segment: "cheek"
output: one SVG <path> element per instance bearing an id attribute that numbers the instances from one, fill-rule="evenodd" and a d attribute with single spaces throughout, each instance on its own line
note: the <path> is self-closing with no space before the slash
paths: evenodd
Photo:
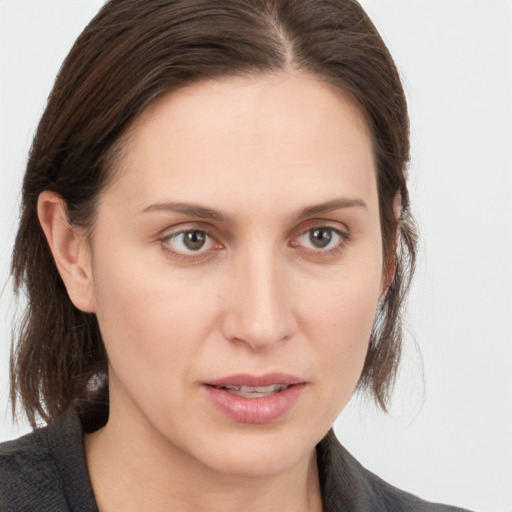
<path id="1" fill-rule="evenodd" d="M 374 236 L 376 242 L 365 244 L 348 254 L 346 260 L 320 278 L 316 278 L 314 283 L 304 282 L 304 289 L 295 294 L 304 301 L 300 307 L 301 311 L 308 312 L 309 321 L 305 324 L 312 326 L 322 334 L 322 338 L 330 339 L 333 335 L 343 344 L 355 342 L 361 338 L 366 339 L 366 333 L 370 332 L 377 304 L 382 291 L 382 259 L 380 255 L 379 238 Z"/>
<path id="2" fill-rule="evenodd" d="M 349 290 L 333 297 L 326 314 L 324 333 L 320 338 L 328 345 L 329 349 L 337 363 L 346 361 L 353 364 L 354 359 L 364 359 L 367 350 L 377 302 L 376 294 L 363 293 L 360 288 L 356 290 Z"/>
<path id="3" fill-rule="evenodd" d="M 150 385 L 150 381 L 160 374 L 169 380 L 186 377 L 190 363 L 200 351 L 200 341 L 209 326 L 209 295 L 202 290 L 197 293 L 189 292 L 195 289 L 193 283 L 168 276 L 168 267 L 151 265 L 146 261 L 142 265 L 140 255 L 131 255 L 128 250 L 122 257 L 103 259 L 98 256 L 94 265 L 95 285 L 95 296 L 98 320 L 112 369 L 118 378 L 129 387 L 132 381 L 138 381 L 138 386 Z M 199 323 L 197 312 L 200 308 L 204 312 Z"/>
<path id="4" fill-rule="evenodd" d="M 336 286 L 326 286 L 302 295 L 308 297 L 301 309 L 308 314 L 303 321 L 305 330 L 309 339 L 314 340 L 315 349 L 330 385 L 335 387 L 330 391 L 340 394 L 339 398 L 342 402 L 348 399 L 359 379 L 366 355 L 380 292 L 380 273 L 375 265 L 375 271 L 368 267 L 360 275 L 355 270 L 336 281 Z"/>

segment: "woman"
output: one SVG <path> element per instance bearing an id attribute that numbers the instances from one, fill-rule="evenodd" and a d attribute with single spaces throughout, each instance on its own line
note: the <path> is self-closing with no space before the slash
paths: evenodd
<path id="1" fill-rule="evenodd" d="M 107 3 L 77 41 L 62 67 L 34 141 L 23 187 L 22 217 L 12 260 L 16 286 L 27 290 L 30 304 L 13 360 L 12 389 L 33 425 L 40 416 L 50 425 L 2 447 L 2 507 L 6 510 L 448 510 L 395 489 L 362 468 L 337 442 L 330 428 L 356 388 L 370 393 L 385 410 L 398 363 L 401 343 L 400 312 L 415 259 L 415 234 L 410 217 L 405 172 L 409 150 L 406 102 L 393 61 L 371 22 L 355 1 L 226 1 L 114 0 Z"/>

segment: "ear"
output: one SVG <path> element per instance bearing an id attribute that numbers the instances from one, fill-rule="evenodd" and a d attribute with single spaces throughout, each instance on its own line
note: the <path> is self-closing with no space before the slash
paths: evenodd
<path id="1" fill-rule="evenodd" d="M 402 196 L 400 192 L 398 192 L 393 199 L 393 209 L 396 225 L 396 231 L 392 251 L 388 262 L 386 262 L 383 274 L 383 290 L 379 301 L 382 301 L 390 287 L 394 277 L 396 268 L 396 253 L 400 239 L 400 220 L 402 213 Z"/>
<path id="2" fill-rule="evenodd" d="M 84 230 L 71 225 L 68 219 L 67 204 L 55 191 L 43 191 L 38 197 L 38 216 L 60 275 L 65 285 L 72 303 L 80 310 L 86 312 L 95 312 L 94 295 L 90 248 Z"/>

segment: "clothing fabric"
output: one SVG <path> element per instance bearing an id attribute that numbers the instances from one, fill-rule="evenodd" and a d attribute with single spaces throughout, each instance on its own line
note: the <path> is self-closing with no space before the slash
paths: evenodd
<path id="1" fill-rule="evenodd" d="M 71 409 L 49 426 L 39 429 L 17 440 L 8 442 L 0 445 L 0 512 L 98 512 L 90 482 L 83 445 L 84 430 L 88 431 L 87 425 L 95 424 L 80 419 L 76 411 Z M 463 509 L 428 503 L 412 495 L 399 490 L 365 469 L 340 445 L 332 429 L 316 448 L 324 512 L 464 512 Z"/>

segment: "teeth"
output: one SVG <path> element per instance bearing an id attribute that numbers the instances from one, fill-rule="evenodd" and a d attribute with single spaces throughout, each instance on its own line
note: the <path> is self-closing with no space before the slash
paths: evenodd
<path id="1" fill-rule="evenodd" d="M 241 386 L 235 385 L 228 385 L 224 386 L 219 386 L 219 388 L 223 388 L 229 390 L 240 390 Z"/>
<path id="2" fill-rule="evenodd" d="M 258 386 L 254 387 L 250 386 L 226 385 L 224 386 L 215 386 L 219 389 L 222 389 L 227 391 L 231 394 L 238 396 L 249 398 L 255 398 L 269 396 L 276 393 L 281 391 L 289 386 L 282 384 L 273 384 L 266 386 Z"/>

